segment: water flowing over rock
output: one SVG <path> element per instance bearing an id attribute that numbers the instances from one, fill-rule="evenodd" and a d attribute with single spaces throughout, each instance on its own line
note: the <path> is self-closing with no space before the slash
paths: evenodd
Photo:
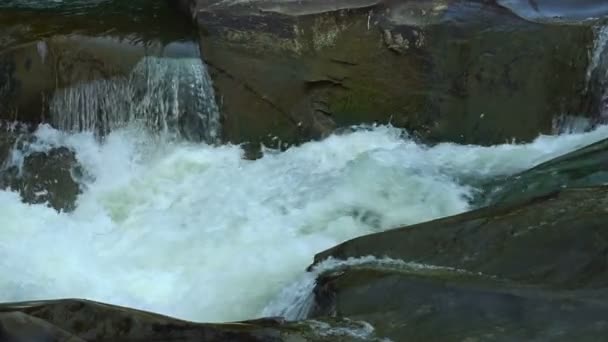
<path id="1" fill-rule="evenodd" d="M 588 112 L 585 96 L 581 95 L 585 85 L 584 75 L 588 62 L 587 50 L 593 41 L 592 23 L 580 22 L 574 25 L 555 22 L 537 23 L 528 21 L 496 3 L 469 1 L 382 1 L 378 0 L 286 1 L 208 1 L 184 0 L 179 2 L 200 27 L 201 48 L 222 101 L 227 139 L 231 141 L 263 141 L 271 145 L 274 136 L 284 143 L 325 136 L 336 127 L 372 122 L 391 123 L 434 141 L 453 141 L 461 143 L 492 144 L 514 139 L 531 140 L 540 132 L 550 132 L 554 117 L 565 114 L 578 115 Z"/>
<path id="2" fill-rule="evenodd" d="M 198 57 L 165 57 L 145 56 L 145 51 L 125 48 L 120 55 L 114 49 L 122 45 L 110 39 L 90 39 L 86 37 L 56 37 L 51 40 L 28 45 L 4 55 L 4 65 L 0 55 L 0 66 L 4 66 L 5 85 L 0 88 L 0 96 L 5 100 L 0 111 L 8 114 L 8 119 L 18 119 L 35 123 L 47 120 L 59 128 L 71 131 L 91 130 L 104 135 L 112 129 L 123 126 L 133 120 L 142 121 L 152 128 L 165 133 L 171 133 L 196 141 L 218 142 L 220 135 L 220 119 L 213 89 L 205 66 Z M 17 67 L 16 60 L 25 60 L 27 65 Z M 39 117 L 28 117 L 27 113 L 33 113 Z"/>
<path id="3" fill-rule="evenodd" d="M 50 105 L 50 115 L 55 126 L 63 130 L 72 131 L 92 131 L 106 134 L 113 130 L 124 126 L 135 121 L 141 121 L 153 130 L 172 135 L 184 137 L 194 141 L 218 142 L 220 131 L 219 112 L 216 104 L 212 86 L 206 69 L 200 59 L 196 58 L 171 59 L 167 58 L 145 57 L 134 68 L 128 78 L 119 78 L 111 80 L 97 80 L 56 91 Z"/>

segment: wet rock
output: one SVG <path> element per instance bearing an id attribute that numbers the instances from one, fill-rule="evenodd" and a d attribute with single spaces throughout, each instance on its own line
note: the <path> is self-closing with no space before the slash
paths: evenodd
<path id="1" fill-rule="evenodd" d="M 570 189 L 507 205 L 489 207 L 450 217 L 353 239 L 319 254 L 315 258 L 316 262 L 332 257 L 342 259 L 372 255 L 381 258 L 385 257 L 461 269 L 474 273 L 478 272 L 521 283 L 559 289 L 604 288 L 608 285 L 608 257 L 608 225 L 608 187 Z"/>
<path id="2" fill-rule="evenodd" d="M 569 341 L 575 340 L 592 341 L 602 339 L 608 331 L 606 292 L 601 297 L 596 293 L 567 292 L 561 293 L 518 286 L 499 280 L 453 271 L 425 273 L 369 268 L 351 268 L 336 274 L 327 275 L 319 279 L 315 294 L 318 305 L 312 316 L 345 316 L 358 320 L 364 320 L 375 326 L 377 335 L 396 341 Z"/>
<path id="3" fill-rule="evenodd" d="M 122 2 L 118 1 L 49 3 L 45 4 L 17 2 L 10 4 L 0 4 L 0 120 L 18 120 L 35 124 L 53 121 L 49 114 L 49 106 L 55 91 L 94 81 L 124 78 L 144 56 L 195 57 L 199 53 L 195 43 L 187 47 L 183 42 L 187 37 L 194 41 L 192 24 L 183 21 L 177 11 L 170 11 L 166 0 Z M 75 101 L 91 102 L 95 99 L 71 99 Z"/>
<path id="4" fill-rule="evenodd" d="M 375 260 L 353 266 L 345 266 L 320 276 L 315 287 L 315 303 L 309 317 L 335 316 L 367 321 L 375 327 L 378 336 L 388 337 L 395 341 L 501 341 L 528 340 L 543 341 L 600 340 L 608 331 L 608 322 L 604 318 L 608 313 L 608 257 L 608 186 L 565 190 L 507 205 L 490 207 L 455 216 L 358 238 L 339 245 L 316 256 L 314 261 L 319 262 L 329 257 L 341 259 L 375 256 Z"/>
<path id="5" fill-rule="evenodd" d="M 289 1 L 263 0 L 249 1 L 183 0 L 178 3 L 199 24 L 202 55 L 210 67 L 224 116 L 226 140 L 273 143 L 272 139 L 290 143 L 323 136 L 337 127 L 376 122 L 393 124 L 414 131 L 430 140 L 446 140 L 465 143 L 492 144 L 510 139 L 529 140 L 541 132 L 550 132 L 554 115 L 587 112 L 583 93 L 588 54 L 593 38 L 590 24 L 532 23 L 504 7 L 492 2 L 458 1 L 387 1 L 375 0 Z"/>
<path id="6" fill-rule="evenodd" d="M 267 342 L 322 342 L 375 341 L 372 334 L 361 334 L 361 339 L 344 332 L 355 331 L 360 328 L 355 322 L 328 319 L 312 322 L 289 323 L 274 319 L 262 319 L 254 321 L 223 324 L 202 324 L 184 321 L 143 311 L 82 300 L 59 300 L 24 303 L 0 304 L 0 337 L 10 336 L 14 339 L 9 342 L 32 342 L 24 337 L 40 337 L 42 341 L 85 341 L 89 342 L 102 341 L 117 341 L 126 342 L 145 341 L 224 342 L 228 341 Z M 330 329 L 337 326 L 337 330 Z"/>
<path id="7" fill-rule="evenodd" d="M 50 148 L 48 151 L 28 152 L 29 144 L 36 139 L 31 134 L 21 130 L 5 130 L 0 132 L 0 188 L 19 192 L 23 201 L 32 204 L 46 204 L 59 211 L 70 211 L 75 209 L 76 200 L 81 191 L 77 178 L 82 171 L 76 159 L 74 152 L 65 147 Z M 23 157 L 22 161 L 15 159 L 14 149 L 17 155 Z"/>
<path id="8" fill-rule="evenodd" d="M 531 169 L 518 174 L 498 179 L 484 185 L 486 191 L 475 201 L 480 205 L 512 203 L 524 199 L 542 196 L 561 189 L 577 187 L 586 187 L 602 185 L 608 185 L 608 138 L 575 151 L 541 164 Z"/>

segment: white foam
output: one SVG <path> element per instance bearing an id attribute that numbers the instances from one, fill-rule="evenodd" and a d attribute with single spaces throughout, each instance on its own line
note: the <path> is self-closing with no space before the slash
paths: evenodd
<path id="1" fill-rule="evenodd" d="M 475 189 L 463 183 L 466 178 L 517 172 L 557 155 L 608 136 L 608 128 L 604 127 L 589 133 L 540 138 L 531 144 L 484 147 L 443 144 L 430 148 L 402 138 L 400 130 L 383 126 L 306 144 L 282 153 L 270 153 L 256 161 L 243 160 L 243 150 L 235 146 L 210 147 L 205 145 L 167 142 L 134 129 L 121 129 L 110 134 L 100 145 L 90 133 L 67 134 L 43 127 L 38 130 L 36 148 L 63 145 L 73 147 L 87 174 L 85 191 L 80 195 L 76 210 L 70 214 L 60 214 L 44 206 L 22 204 L 15 193 L 0 190 L 0 273 L 0 301 L 13 301 L 73 297 L 85 298 L 134 307 L 198 321 L 230 321 L 257 317 L 284 287 L 297 280 L 316 253 L 350 238 L 400 225 L 415 223 L 465 211 Z"/>

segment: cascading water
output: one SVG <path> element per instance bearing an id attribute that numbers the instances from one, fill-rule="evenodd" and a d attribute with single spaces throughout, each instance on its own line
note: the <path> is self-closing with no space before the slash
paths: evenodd
<path id="1" fill-rule="evenodd" d="M 293 148 L 281 153 L 269 151 L 259 160 L 246 160 L 238 146 L 216 146 L 170 139 L 129 125 L 112 131 L 101 141 L 91 132 L 62 132 L 43 125 L 37 130 L 35 147 L 37 151 L 65 145 L 74 150 L 84 172 L 83 189 L 73 213 L 59 213 L 45 206 L 23 204 L 16 192 L 0 190 L 0 272 L 8 276 L 0 278 L 0 302 L 71 297 L 85 298 L 143 309 L 192 320 L 214 322 L 247 319 L 267 314 L 306 311 L 293 305 L 302 301 L 297 293 L 276 299 L 283 289 L 300 278 L 316 253 L 353 237 L 462 212 L 469 208 L 469 199 L 477 190 L 468 180 L 518 172 L 551 158 L 608 136 L 608 127 L 599 127 L 591 132 L 556 136 L 543 136 L 529 144 L 484 147 L 441 144 L 431 147 L 417 144 L 398 129 L 384 126 L 364 128 Z"/>
<path id="2" fill-rule="evenodd" d="M 214 91 L 207 70 L 200 58 L 176 58 L 144 57 L 134 68 L 128 78 L 120 78 L 109 80 L 97 80 L 76 85 L 66 89 L 61 89 L 56 92 L 50 104 L 51 117 L 54 125 L 62 130 L 74 132 L 93 131 L 103 135 L 134 122 L 141 122 L 150 128 L 163 134 L 186 138 L 193 141 L 218 142 L 220 129 L 219 111 L 215 102 Z"/>
<path id="3" fill-rule="evenodd" d="M 594 106 L 599 116 L 600 120 L 604 121 L 608 120 L 608 25 L 596 26 L 594 45 L 591 51 L 590 57 L 590 61 L 586 74 L 587 86 L 586 90 L 590 92 L 594 98 Z"/>

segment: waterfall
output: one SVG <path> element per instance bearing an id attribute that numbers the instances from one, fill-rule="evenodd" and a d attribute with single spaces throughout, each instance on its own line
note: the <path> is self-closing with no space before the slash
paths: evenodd
<path id="1" fill-rule="evenodd" d="M 103 135 L 134 122 L 141 123 L 153 130 L 169 135 L 195 141 L 204 141 L 210 143 L 218 142 L 220 127 L 219 114 L 211 81 L 205 65 L 199 58 L 176 58 L 144 57 L 133 69 L 128 77 L 92 81 L 57 90 L 50 104 L 51 121 L 59 129 L 74 132 L 92 131 Z"/>
<path id="2" fill-rule="evenodd" d="M 593 47 L 590 56 L 590 62 L 587 70 L 586 77 L 587 84 L 585 90 L 593 95 L 593 110 L 595 110 L 602 121 L 608 120 L 608 25 L 603 25 L 595 28 L 594 31 L 595 38 Z"/>

